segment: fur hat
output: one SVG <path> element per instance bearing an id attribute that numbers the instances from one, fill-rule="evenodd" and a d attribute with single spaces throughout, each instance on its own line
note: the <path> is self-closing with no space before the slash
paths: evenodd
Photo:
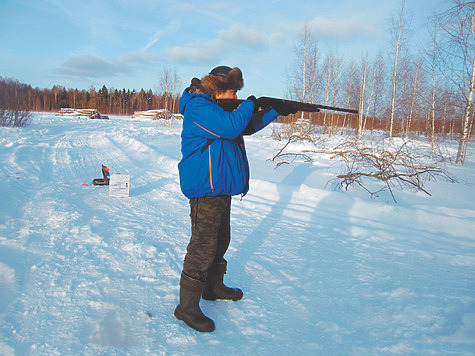
<path id="1" fill-rule="evenodd" d="M 200 91 L 214 98 L 216 93 L 220 92 L 224 92 L 230 89 L 236 90 L 240 90 L 244 84 L 241 70 L 238 67 L 232 68 L 225 66 L 220 66 L 215 68 L 207 75 L 200 80 L 197 78 L 193 78 L 191 82 L 190 91 L 193 92 Z"/>

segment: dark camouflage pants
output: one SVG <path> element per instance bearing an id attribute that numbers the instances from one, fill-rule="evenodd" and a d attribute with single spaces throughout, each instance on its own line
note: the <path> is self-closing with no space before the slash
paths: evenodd
<path id="1" fill-rule="evenodd" d="M 231 196 L 225 195 L 220 196 L 208 196 L 190 199 L 190 215 L 191 219 L 192 233 L 185 257 L 183 267 L 183 272 L 190 277 L 202 280 L 206 280 L 207 272 L 212 263 L 224 261 L 224 256 L 230 243 L 230 222 Z"/>

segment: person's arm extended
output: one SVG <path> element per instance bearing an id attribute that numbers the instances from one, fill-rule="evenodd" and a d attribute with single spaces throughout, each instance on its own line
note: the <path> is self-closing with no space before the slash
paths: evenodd
<path id="1" fill-rule="evenodd" d="M 253 115 L 254 109 L 254 103 L 250 100 L 243 101 L 236 109 L 230 112 L 224 111 L 219 105 L 200 100 L 194 100 L 194 102 L 190 102 L 187 109 L 189 118 L 194 125 L 193 131 L 198 135 L 207 138 L 218 138 L 233 139 L 241 135 L 248 125 Z"/>
<path id="2" fill-rule="evenodd" d="M 243 132 L 244 135 L 251 135 L 260 130 L 264 128 L 276 119 L 279 115 L 279 113 L 273 109 L 269 110 L 261 110 L 254 114 L 245 130 Z"/>

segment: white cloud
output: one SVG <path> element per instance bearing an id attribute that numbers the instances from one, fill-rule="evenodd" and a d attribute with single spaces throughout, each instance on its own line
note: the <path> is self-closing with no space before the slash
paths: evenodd
<path id="1" fill-rule="evenodd" d="M 148 42 L 140 51 L 146 51 L 152 47 L 164 37 L 167 38 L 173 37 L 176 33 L 180 31 L 182 26 L 182 23 L 180 19 L 172 19 L 164 25 L 164 26 L 160 25 L 160 29 L 156 31 Z"/>
<path id="2" fill-rule="evenodd" d="M 356 37 L 363 36 L 376 32 L 376 29 L 366 22 L 355 18 L 335 19 L 323 17 L 314 17 L 308 24 L 313 34 L 320 38 L 327 38 L 335 40 L 350 40 Z"/>
<path id="3" fill-rule="evenodd" d="M 174 60 L 186 63 L 201 64 L 213 62 L 217 62 L 223 56 L 234 51 L 243 51 L 250 50 L 254 52 L 265 48 L 268 44 L 268 38 L 260 30 L 241 24 L 232 24 L 226 28 L 217 31 L 215 38 L 207 41 L 200 40 L 186 44 L 182 46 L 176 46 L 166 49 L 166 53 Z"/>
<path id="4" fill-rule="evenodd" d="M 81 77 L 107 77 L 130 72 L 130 68 L 126 64 L 121 61 L 108 61 L 93 55 L 79 55 L 71 58 L 62 64 L 62 65 L 58 70 L 59 73 L 72 76 Z"/>
<path id="5" fill-rule="evenodd" d="M 198 64 L 202 63 L 215 62 L 219 58 L 220 54 L 220 48 L 219 41 L 214 40 L 206 42 L 202 41 L 198 41 L 190 43 L 184 46 L 176 46 L 166 49 L 166 52 L 173 60 L 189 64 Z"/>
<path id="6" fill-rule="evenodd" d="M 135 63 L 143 65 L 154 65 L 160 58 L 160 56 L 156 54 L 140 51 L 138 52 L 130 52 L 124 55 L 120 58 L 120 61 L 122 61 L 126 63 Z"/>
<path id="7" fill-rule="evenodd" d="M 233 24 L 225 29 L 218 31 L 217 36 L 220 40 L 226 43 L 248 47 L 252 49 L 262 47 L 267 45 L 267 39 L 263 33 L 257 29 L 247 26 L 243 24 Z"/>
<path id="8" fill-rule="evenodd" d="M 163 34 L 163 31 L 157 31 L 152 37 L 152 38 L 141 50 L 141 51 L 145 51 L 153 46 L 160 38 Z"/>
<path id="9" fill-rule="evenodd" d="M 222 11 L 217 11 L 211 7 L 211 8 L 205 4 L 201 2 L 188 3 L 184 2 L 176 2 L 176 8 L 182 13 L 188 13 L 192 14 L 195 19 L 199 19 L 204 22 L 211 20 L 215 22 L 222 23 L 228 23 L 229 19 L 227 16 L 223 15 Z"/>
<path id="10" fill-rule="evenodd" d="M 71 26 L 84 32 L 84 34 L 88 34 L 90 40 L 98 42 L 103 41 L 118 43 L 120 42 L 119 27 L 116 20 L 116 7 L 105 2 L 93 0 L 85 0 L 78 2 L 59 0 L 48 0 L 49 3 L 44 6 L 51 6 L 56 16 L 60 16 L 66 18 L 69 22 Z"/>

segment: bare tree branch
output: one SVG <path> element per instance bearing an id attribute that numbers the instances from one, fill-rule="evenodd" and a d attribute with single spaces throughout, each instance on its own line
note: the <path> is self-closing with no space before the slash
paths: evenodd
<path id="1" fill-rule="evenodd" d="M 441 178 L 451 182 L 456 182 L 444 169 L 440 167 L 441 161 L 425 165 L 426 157 L 416 155 L 408 146 L 408 141 L 404 142 L 398 147 L 394 149 L 389 148 L 365 146 L 362 142 L 357 140 L 344 142 L 331 149 L 309 149 L 298 152 L 286 152 L 292 143 L 303 139 L 296 134 L 289 136 L 286 143 L 271 160 L 277 162 L 277 167 L 283 164 L 289 164 L 298 160 L 311 163 L 321 155 L 329 155 L 331 159 L 338 159 L 344 163 L 346 167 L 342 173 L 338 174 L 335 178 L 338 182 L 339 186 L 347 190 L 354 185 L 361 187 L 373 197 L 383 190 L 388 190 L 395 202 L 396 200 L 391 186 L 397 185 L 402 188 L 408 187 L 417 191 L 421 191 L 430 196 L 430 192 L 425 187 L 425 183 L 430 180 Z M 375 191 L 371 191 L 369 187 L 374 180 L 381 183 L 385 186 Z"/>

